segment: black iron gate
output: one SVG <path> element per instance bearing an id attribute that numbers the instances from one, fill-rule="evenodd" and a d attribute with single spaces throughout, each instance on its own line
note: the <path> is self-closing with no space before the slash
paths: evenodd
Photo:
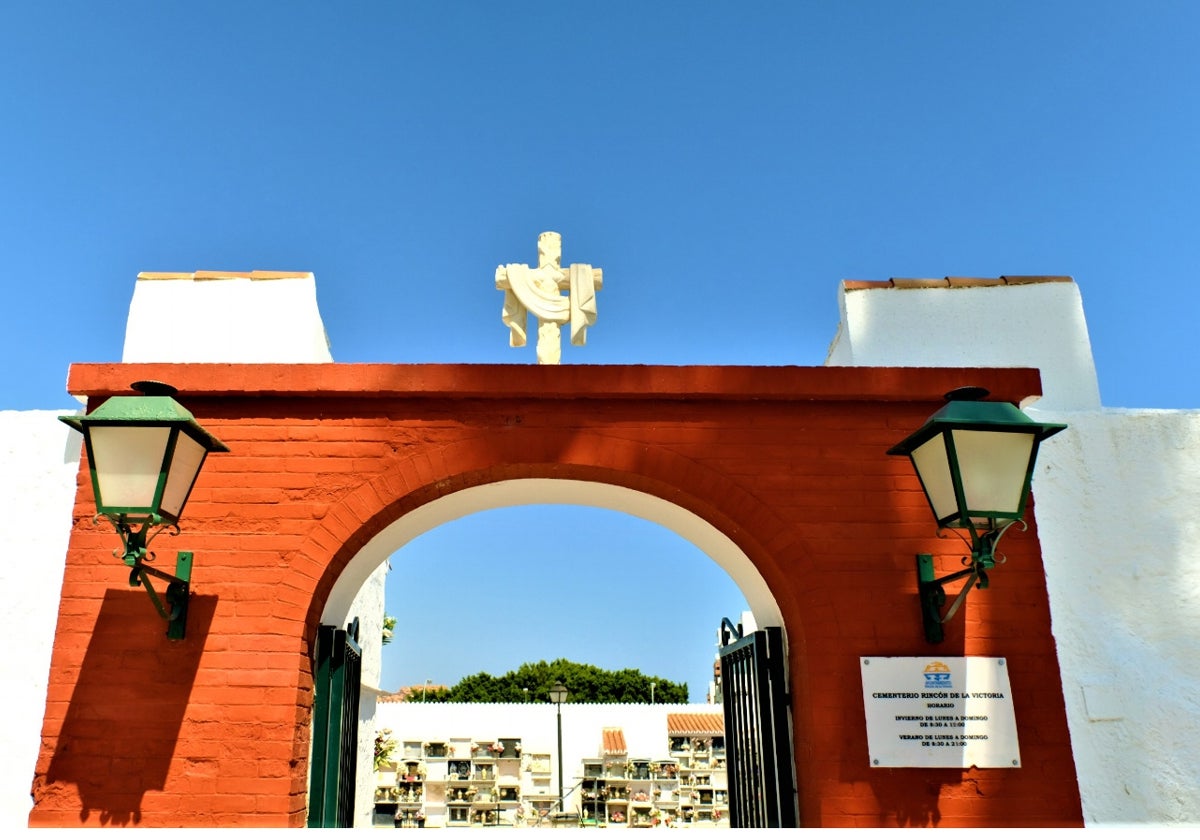
<path id="1" fill-rule="evenodd" d="M 724 717 L 730 820 L 732 828 L 789 828 L 798 826 L 796 789 L 789 714 L 790 695 L 787 688 L 781 627 L 769 627 L 743 636 L 741 627 L 724 618 L 721 630 L 721 688 Z"/>
<path id="2" fill-rule="evenodd" d="M 358 620 L 347 631 L 323 624 L 318 630 L 314 684 L 313 743 L 308 819 L 308 827 L 353 827 L 356 786 L 361 659 L 361 649 L 358 643 Z"/>

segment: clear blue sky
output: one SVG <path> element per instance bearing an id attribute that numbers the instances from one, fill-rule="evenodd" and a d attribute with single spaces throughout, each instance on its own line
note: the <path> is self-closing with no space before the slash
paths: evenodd
<path id="1" fill-rule="evenodd" d="M 135 275 L 140 271 L 264 269 L 313 271 L 334 357 L 341 362 L 532 362 L 532 349 L 508 349 L 491 275 L 497 263 L 534 260 L 537 232 L 553 229 L 564 235 L 564 262 L 591 262 L 606 270 L 598 321 L 584 350 L 566 349 L 565 362 L 820 365 L 837 324 L 837 281 L 905 276 L 1068 274 L 1082 289 L 1105 406 L 1196 408 L 1200 249 L 1200 5 L 1192 2 L 476 2 L 0 2 L 0 335 L 6 369 L 0 408 L 67 408 L 64 381 L 71 361 L 118 361 Z M 417 662 L 405 680 L 457 678 Z M 706 627 L 739 607 L 716 595 Z M 669 650 L 683 642 L 678 634 L 654 642 Z"/>

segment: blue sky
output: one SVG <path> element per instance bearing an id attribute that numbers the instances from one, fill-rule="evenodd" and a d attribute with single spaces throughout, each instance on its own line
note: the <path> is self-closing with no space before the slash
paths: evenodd
<path id="1" fill-rule="evenodd" d="M 7 370 L 0 408 L 68 408 L 63 382 L 70 362 L 119 360 L 127 310 L 138 271 L 312 270 L 335 359 L 348 362 L 532 362 L 533 349 L 508 349 L 491 274 L 498 263 L 534 261 L 537 233 L 555 229 L 564 235 L 564 262 L 591 262 L 606 272 L 589 346 L 564 350 L 566 363 L 821 364 L 837 324 L 836 285 L 844 278 L 1066 273 L 1081 287 L 1106 406 L 1182 408 L 1200 407 L 1195 367 L 1200 173 L 1200 5 L 1189 2 L 478 2 L 126 2 L 49 2 L 0 4 L 0 335 Z M 456 679 L 416 661 L 404 681 Z M 705 626 L 737 610 L 716 593 Z"/>

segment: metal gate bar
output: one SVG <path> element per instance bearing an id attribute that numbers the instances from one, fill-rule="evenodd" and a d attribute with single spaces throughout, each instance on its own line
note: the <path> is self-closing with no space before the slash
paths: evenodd
<path id="1" fill-rule="evenodd" d="M 745 636 L 726 618 L 722 624 L 721 673 L 723 705 L 726 735 L 727 771 L 731 828 L 794 827 L 798 826 L 790 725 L 788 721 L 789 700 L 785 675 L 781 627 L 768 627 Z"/>

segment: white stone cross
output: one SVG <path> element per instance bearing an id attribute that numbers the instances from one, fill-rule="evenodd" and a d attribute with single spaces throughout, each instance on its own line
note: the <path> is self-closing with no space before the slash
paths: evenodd
<path id="1" fill-rule="evenodd" d="M 526 346 L 526 316 L 531 311 L 538 320 L 537 364 L 559 364 L 561 359 L 561 343 L 560 325 L 570 322 L 571 343 L 578 346 L 586 345 L 586 329 L 595 323 L 597 310 L 595 294 L 603 285 L 602 270 L 586 264 L 571 264 L 566 272 L 561 268 L 561 236 L 554 232 L 543 232 L 538 239 L 538 267 L 532 268 L 525 264 L 500 265 L 495 272 L 495 287 L 505 292 L 502 320 L 510 330 L 509 345 L 515 347 Z"/>

